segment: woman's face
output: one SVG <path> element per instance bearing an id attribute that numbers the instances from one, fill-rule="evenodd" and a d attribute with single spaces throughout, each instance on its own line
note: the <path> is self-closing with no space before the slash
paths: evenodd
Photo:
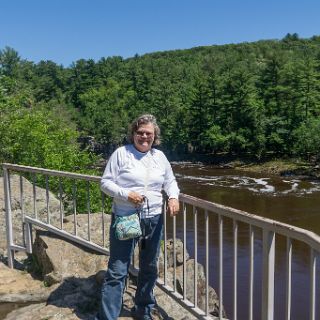
<path id="1" fill-rule="evenodd" d="M 151 149 L 154 139 L 154 127 L 152 123 L 147 123 L 149 124 L 144 124 L 140 125 L 136 131 L 133 136 L 134 144 L 135 147 L 138 151 L 143 152 L 147 152 Z"/>

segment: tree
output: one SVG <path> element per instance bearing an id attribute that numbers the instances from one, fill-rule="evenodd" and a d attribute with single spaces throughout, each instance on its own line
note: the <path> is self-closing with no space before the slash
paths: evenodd
<path id="1" fill-rule="evenodd" d="M 320 118 L 316 119 L 310 119 L 304 123 L 302 123 L 299 127 L 295 129 L 293 133 L 294 137 L 294 148 L 293 146 L 294 153 L 306 157 L 312 155 L 316 156 L 319 161 L 320 155 Z"/>
<path id="2" fill-rule="evenodd" d="M 128 120 L 125 108 L 126 104 L 126 100 L 129 96 L 124 94 L 120 85 L 114 81 L 109 81 L 108 86 L 89 90 L 85 93 L 81 95 L 79 100 L 82 106 L 82 115 L 81 122 L 82 126 L 86 128 L 87 133 L 96 137 L 101 142 L 112 147 L 113 148 L 120 145 L 124 141 L 127 131 Z"/>
<path id="3" fill-rule="evenodd" d="M 17 67 L 21 60 L 19 55 L 17 51 L 14 50 L 14 49 L 7 46 L 2 50 L 0 50 L 0 74 L 7 76 L 12 77 L 16 75 Z"/>

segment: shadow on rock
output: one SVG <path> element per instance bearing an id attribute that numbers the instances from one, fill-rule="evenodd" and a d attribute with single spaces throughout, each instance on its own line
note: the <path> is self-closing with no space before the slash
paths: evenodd
<path id="1" fill-rule="evenodd" d="M 93 319 L 98 310 L 99 303 L 100 299 L 100 285 L 96 282 L 95 276 L 91 276 L 87 278 L 81 278 L 71 277 L 64 279 L 64 280 L 57 289 L 52 292 L 48 298 L 47 302 L 47 306 L 52 305 L 61 308 L 71 309 L 76 316 L 80 319 L 87 319 L 85 320 Z"/>

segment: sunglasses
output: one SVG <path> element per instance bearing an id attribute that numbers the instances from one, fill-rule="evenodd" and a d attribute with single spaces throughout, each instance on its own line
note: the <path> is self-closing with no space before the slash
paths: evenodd
<path id="1" fill-rule="evenodd" d="M 154 133 L 143 131 L 138 130 L 138 131 L 135 132 L 135 136 L 136 135 L 140 137 L 147 136 L 145 137 L 149 138 L 154 136 Z"/>

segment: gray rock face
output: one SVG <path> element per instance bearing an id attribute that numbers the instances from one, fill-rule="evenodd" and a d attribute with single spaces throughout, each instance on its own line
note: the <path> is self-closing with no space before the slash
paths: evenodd
<path id="1" fill-rule="evenodd" d="M 33 253 L 37 260 L 42 271 L 42 275 L 48 284 L 59 282 L 69 277 L 87 277 L 95 274 L 100 270 L 106 269 L 107 263 L 107 257 L 103 255 L 98 254 L 69 241 L 62 240 L 58 237 L 53 235 L 49 232 L 37 230 L 33 249 Z M 92 221 L 93 225 L 97 225 L 100 218 L 98 215 L 92 215 Z M 87 217 L 78 217 L 79 230 L 81 230 L 83 225 L 80 222 Z M 68 224 L 64 225 L 68 230 Z M 110 220 L 107 216 L 105 219 Z"/>
<path id="2" fill-rule="evenodd" d="M 204 268 L 201 264 L 197 263 L 197 295 L 198 299 L 197 306 L 203 310 L 205 310 L 206 296 L 206 278 Z M 186 271 L 187 275 L 186 280 L 186 285 L 187 299 L 194 303 L 194 293 L 195 289 L 194 282 L 194 270 L 195 260 L 191 259 L 186 262 Z M 215 316 L 219 316 L 219 300 L 218 296 L 213 288 L 209 286 L 208 291 L 209 313 Z M 176 281 L 177 291 L 181 294 L 183 294 L 183 266 L 178 266 L 176 273 Z M 226 317 L 225 311 L 223 309 L 223 316 Z"/>
<path id="3" fill-rule="evenodd" d="M 22 208 L 24 214 L 35 218 L 34 209 L 33 184 L 26 179 L 22 177 L 23 193 L 22 201 L 21 202 L 20 176 L 16 175 L 10 175 L 11 201 L 13 236 L 14 241 L 19 244 L 23 244 L 22 233 Z M 3 177 L 0 177 L 0 248 L 6 248 L 6 242 L 5 233 L 6 228 L 5 213 L 4 189 Z M 46 222 L 47 220 L 47 197 L 46 190 L 38 187 L 36 187 L 36 204 L 37 216 L 41 221 Z M 48 204 L 50 216 L 50 222 L 55 226 L 60 226 L 60 201 L 55 197 L 53 193 L 49 192 L 48 195 Z"/>
<path id="4" fill-rule="evenodd" d="M 8 268 L 4 263 L 0 263 L 0 302 L 17 302 L 21 303 L 30 302 L 37 302 L 46 301 L 54 287 L 49 289 L 45 287 L 43 281 L 38 280 L 34 279 L 28 272 Z"/>
<path id="5" fill-rule="evenodd" d="M 167 250 L 167 264 L 168 268 L 173 267 L 174 265 L 174 243 L 173 239 L 168 239 L 166 244 Z M 175 255 L 176 262 L 176 266 L 179 266 L 183 264 L 183 243 L 180 239 L 176 239 L 175 244 L 176 257 Z M 161 250 L 159 258 L 159 267 L 160 273 L 164 272 L 162 271 L 164 267 L 164 250 Z M 186 250 L 186 262 L 189 258 L 189 254 Z"/>
<path id="6" fill-rule="evenodd" d="M 20 181 L 20 175 L 10 175 L 11 201 L 11 207 L 12 211 L 17 212 L 22 209 L 22 205 L 23 206 L 25 214 L 29 215 L 34 216 L 34 205 L 33 188 L 33 184 L 23 177 L 22 176 L 23 193 L 23 197 L 21 202 Z M 47 199 L 46 190 L 38 187 L 35 188 L 36 194 L 36 207 L 38 218 L 43 221 L 47 221 Z M 54 223 L 60 217 L 56 214 L 60 211 L 60 202 L 53 193 L 49 191 L 48 196 L 49 206 L 49 210 L 52 220 L 51 222 Z M 3 184 L 3 179 L 4 178 L 0 177 L 0 186 L 2 192 L 0 192 L 0 210 L 5 211 L 4 199 Z"/>

